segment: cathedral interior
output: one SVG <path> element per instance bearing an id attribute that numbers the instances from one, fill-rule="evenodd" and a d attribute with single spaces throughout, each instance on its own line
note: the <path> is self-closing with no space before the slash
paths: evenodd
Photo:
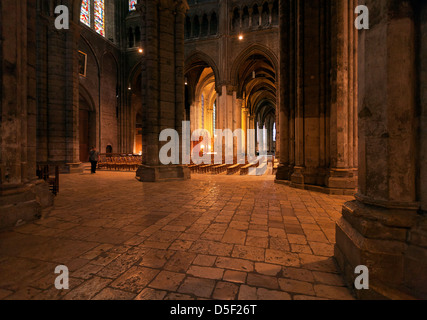
<path id="1" fill-rule="evenodd" d="M 427 3 L 423 0 L 93 0 L 0 0 L 0 300 L 427 300 Z M 58 288 L 58 267 L 67 269 L 67 286 Z M 167 149 L 174 136 L 164 139 L 163 132 L 169 129 L 177 133 L 175 148 Z M 176 160 L 165 164 L 161 155 L 165 149 L 167 158 Z M 96 166 L 96 173 L 91 172 L 91 160 Z"/>

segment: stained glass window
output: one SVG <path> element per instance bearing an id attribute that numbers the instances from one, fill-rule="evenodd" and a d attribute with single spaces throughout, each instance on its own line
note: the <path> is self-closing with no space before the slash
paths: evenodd
<path id="1" fill-rule="evenodd" d="M 82 1 L 81 10 L 81 14 L 80 18 L 81 22 L 90 27 L 90 0 L 84 0 Z"/>
<path id="2" fill-rule="evenodd" d="M 129 11 L 135 11 L 136 9 L 136 4 L 139 2 L 136 0 L 129 0 Z"/>
<path id="3" fill-rule="evenodd" d="M 105 20 L 104 11 L 105 7 L 104 4 L 104 0 L 95 0 L 94 6 L 95 10 L 94 9 L 95 31 L 98 33 L 103 36 L 105 36 Z"/>

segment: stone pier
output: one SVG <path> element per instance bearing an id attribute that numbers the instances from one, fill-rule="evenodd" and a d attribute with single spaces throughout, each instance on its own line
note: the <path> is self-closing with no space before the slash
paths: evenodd
<path id="1" fill-rule="evenodd" d="M 6 0 L 0 3 L 0 28 L 2 37 L 0 43 L 0 98 L 0 229 L 12 227 L 38 218 L 51 206 L 53 201 L 47 184 L 36 179 L 36 127 L 37 123 L 36 90 L 36 53 L 30 48 L 35 45 L 36 33 L 36 21 L 27 17 L 35 17 L 36 8 L 34 1 L 23 1 L 17 5 L 16 1 Z"/>
<path id="2" fill-rule="evenodd" d="M 165 129 L 174 129 L 181 133 L 185 113 L 184 98 L 184 22 L 188 5 L 186 1 L 158 1 L 146 0 L 139 7 L 143 21 L 143 28 L 142 41 L 145 53 L 142 65 L 142 80 L 143 112 L 143 121 L 144 125 L 142 146 L 143 162 L 137 173 L 137 178 L 144 182 L 154 182 L 190 179 L 190 170 L 185 166 L 164 166 L 160 163 L 159 154 L 163 143 L 159 142 L 160 132 Z"/>
<path id="3" fill-rule="evenodd" d="M 280 11 L 280 44 L 281 48 L 280 63 L 280 75 L 281 89 L 279 114 L 280 150 L 280 162 L 276 182 L 288 184 L 294 187 L 319 191 L 334 194 L 344 194 L 351 195 L 356 192 L 357 182 L 357 120 L 354 115 L 357 109 L 357 73 L 357 35 L 354 31 L 352 13 L 356 5 L 356 0 L 341 0 L 331 3 L 324 1 L 291 1 L 281 2 Z"/>
<path id="4" fill-rule="evenodd" d="M 356 297 L 365 299 L 380 298 L 398 299 L 413 297 L 427 299 L 427 255 L 426 180 L 425 167 L 426 160 L 425 137 L 425 122 L 427 109 L 425 101 L 426 71 L 426 43 L 425 28 L 426 6 L 420 3 L 404 1 L 389 1 L 380 3 L 370 0 L 365 3 L 371 10 L 371 28 L 360 32 L 359 61 L 359 191 L 355 200 L 344 205 L 342 218 L 337 225 L 335 256 L 348 282 L 352 284 L 355 278 L 355 268 L 359 265 L 366 265 L 370 271 L 370 290 L 355 290 Z"/>

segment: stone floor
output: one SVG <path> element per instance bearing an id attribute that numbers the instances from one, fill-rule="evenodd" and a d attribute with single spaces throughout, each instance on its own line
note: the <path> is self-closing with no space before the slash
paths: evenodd
<path id="1" fill-rule="evenodd" d="M 335 221 L 339 218 L 342 204 L 352 197 L 332 196 L 294 189 L 274 183 L 273 177 L 211 176 L 194 175 L 191 181 L 156 184 L 143 184 L 137 181 L 134 173 L 99 172 L 96 176 L 91 174 L 61 176 L 61 191 L 48 218 L 0 234 L 0 299 L 173 299 L 177 300 L 198 299 L 284 300 L 319 299 L 353 299 L 343 282 L 333 258 L 333 246 L 335 239 Z M 55 290 L 54 282 L 57 276 L 54 272 L 57 265 L 66 265 L 70 271 L 70 291 Z"/>

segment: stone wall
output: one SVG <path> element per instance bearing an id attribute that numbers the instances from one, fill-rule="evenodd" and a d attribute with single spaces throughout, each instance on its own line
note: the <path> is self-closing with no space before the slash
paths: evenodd
<path id="1" fill-rule="evenodd" d="M 79 113 L 79 69 L 78 40 L 80 36 L 80 26 L 70 21 L 70 30 L 57 30 L 54 23 L 55 19 L 54 8 L 50 2 L 40 1 L 37 13 L 37 93 L 38 122 L 37 139 L 37 163 L 59 165 L 64 172 L 71 172 L 79 168 L 79 135 L 78 131 Z M 64 4 L 72 8 L 71 1 Z"/>
<path id="2" fill-rule="evenodd" d="M 46 4 L 38 9 L 38 30 L 37 34 L 38 64 L 37 80 L 38 86 L 38 114 L 37 149 L 38 163 L 42 164 L 59 165 L 62 173 L 79 171 L 81 161 L 88 161 L 80 156 L 80 145 L 81 141 L 79 117 L 80 111 L 80 100 L 90 112 L 90 135 L 89 142 L 84 148 L 95 146 L 102 152 L 106 151 L 107 146 L 112 146 L 115 152 L 122 152 L 118 134 L 119 128 L 119 100 L 117 96 L 121 97 L 119 82 L 120 80 L 118 66 L 121 61 L 120 48 L 108 39 L 108 35 L 119 43 L 115 31 L 114 6 L 108 1 L 106 9 L 107 25 L 107 37 L 100 36 L 92 29 L 79 23 L 71 23 L 70 31 L 56 30 L 54 26 L 54 19 L 53 8 Z M 79 75 L 79 50 L 87 55 L 87 68 L 85 76 Z"/>
<path id="3" fill-rule="evenodd" d="M 88 28 L 84 28 L 81 34 L 81 38 L 79 42 L 79 50 L 88 55 L 87 72 L 86 76 L 80 76 L 80 88 L 89 94 L 91 103 L 93 103 L 93 110 L 96 115 L 96 122 L 92 125 L 96 126 L 96 146 L 101 152 L 105 153 L 108 145 L 113 146 L 113 152 L 123 152 L 119 143 L 119 113 L 118 109 L 120 102 L 119 97 L 121 94 L 120 89 L 123 85 L 120 84 L 119 64 L 122 60 L 119 48 L 108 40 L 98 35 Z"/>

